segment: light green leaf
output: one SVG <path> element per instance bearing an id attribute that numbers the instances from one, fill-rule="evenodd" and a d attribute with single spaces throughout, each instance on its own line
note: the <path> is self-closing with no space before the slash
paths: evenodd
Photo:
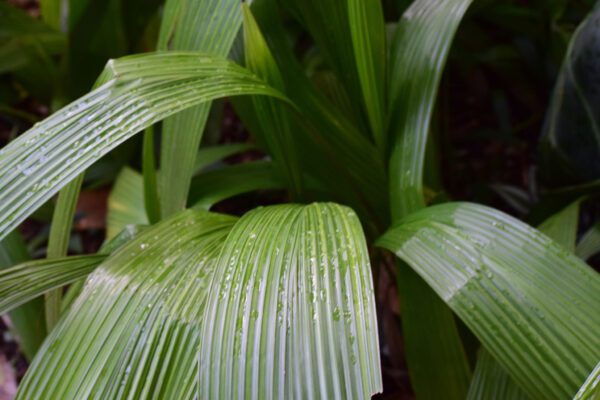
<path id="1" fill-rule="evenodd" d="M 573 396 L 600 357 L 600 339 L 596 333 L 600 330 L 600 278 L 589 266 L 541 233 L 521 222 L 498 211 L 479 205 L 464 203 L 450 203 L 422 210 L 403 219 L 380 240 L 381 245 L 393 251 L 415 269 L 477 336 L 488 351 L 531 398 L 558 399 Z"/>
<path id="2" fill-rule="evenodd" d="M 308 206 L 287 205 L 257 209 L 236 222 L 235 218 L 205 212 L 185 211 L 149 228 L 104 261 L 88 278 L 81 294 L 58 323 L 29 369 L 19 389 L 18 399 L 43 398 L 74 399 L 104 397 L 113 399 L 142 398 L 188 399 L 201 398 L 307 398 L 365 398 L 381 389 L 378 339 L 371 273 L 363 233 L 356 216 L 347 208 L 329 204 L 315 204 Z M 215 374 L 218 380 L 205 381 L 207 375 Z M 226 382 L 238 382 L 235 387 Z"/>
<path id="3" fill-rule="evenodd" d="M 386 85 L 386 41 L 385 24 L 382 7 L 380 0 L 347 0 L 349 24 L 354 52 L 354 57 L 362 91 L 363 99 L 370 124 L 372 135 L 381 150 L 385 150 L 386 140 L 384 129 L 385 96 L 384 89 Z"/>
<path id="4" fill-rule="evenodd" d="M 600 361 L 594 369 L 590 374 L 574 398 L 574 400 L 596 400 L 600 399 Z"/>
<path id="5" fill-rule="evenodd" d="M 226 57 L 240 28 L 242 18 L 239 0 L 167 0 L 164 11 L 165 17 L 162 24 L 158 47 L 160 50 L 173 49 L 171 50 L 200 51 L 216 56 Z M 209 101 L 165 120 L 163 124 L 163 137 L 161 145 L 161 173 L 160 178 L 161 211 L 164 217 L 185 208 L 197 153 L 211 105 Z"/>
<path id="6" fill-rule="evenodd" d="M 528 397 L 516 383 L 489 353 L 485 348 L 481 347 L 474 376 L 469 389 L 469 394 L 468 398 L 473 400 L 480 399 L 496 398 L 503 399 L 527 399 Z M 581 200 L 577 201 L 550 217 L 539 226 L 538 229 L 559 244 L 572 251 L 574 250 L 576 238 L 579 215 L 579 211 Z"/>
<path id="7" fill-rule="evenodd" d="M 207 172 L 194 178 L 190 190 L 189 201 L 195 209 L 208 209 L 218 202 L 237 195 L 257 190 L 282 189 L 286 187 L 285 180 L 281 178 L 270 162 L 254 162 L 250 163 L 245 163 Z"/>
<path id="8" fill-rule="evenodd" d="M 469 389 L 467 400 L 503 399 L 510 400 L 529 400 L 527 396 L 515 382 L 510 377 L 495 359 L 490 355 L 488 351 L 482 348 L 479 355 L 472 382 Z"/>
<path id="9" fill-rule="evenodd" d="M 47 250 L 47 258 L 50 259 L 67 256 L 71 229 L 81 186 L 83 182 L 83 175 L 82 173 L 60 191 L 53 215 L 51 224 Z M 46 322 L 48 331 L 51 331 L 59 318 L 62 299 L 62 288 L 50 291 L 45 294 L 45 310 Z"/>
<path id="10" fill-rule="evenodd" d="M 537 228 L 552 239 L 566 248 L 571 252 L 575 252 L 576 243 L 579 220 L 579 216 L 580 206 L 582 199 L 579 199 L 568 206 L 564 209 L 550 217 Z"/>
<path id="11" fill-rule="evenodd" d="M 199 328 L 211 275 L 222 244 L 235 218 L 213 214 L 188 211 L 177 215 L 150 228 L 104 261 L 88 278 L 82 292 L 47 339 L 39 354 L 30 367 L 19 389 L 17 399 L 45 398 L 62 399 L 102 398 L 119 399 L 133 398 L 190 399 L 197 398 Z"/>
<path id="12" fill-rule="evenodd" d="M 128 167 L 124 167 L 116 179 L 108 199 L 107 216 L 107 232 L 106 237 L 109 241 L 129 225 L 147 225 L 149 222 L 145 207 L 144 198 L 144 184 L 142 175 Z"/>
<path id="13" fill-rule="evenodd" d="M 390 81 L 388 109 L 389 120 L 388 126 L 392 150 L 389 167 L 390 185 L 390 193 L 393 219 L 396 220 L 411 212 L 424 206 L 423 187 L 423 176 L 427 139 L 430 130 L 431 118 L 440 80 L 453 37 L 463 16 L 472 0 L 416 0 L 405 12 L 398 25 L 390 50 Z"/>
<path id="14" fill-rule="evenodd" d="M 84 277 L 96 268 L 106 257 L 105 255 L 88 255 L 61 258 L 37 260 L 26 262 L 7 269 L 0 270 L 0 313 L 5 313 L 45 293 L 50 290 L 62 287 Z"/>
<path id="15" fill-rule="evenodd" d="M 584 260 L 588 259 L 599 252 L 600 252 L 600 225 L 595 225 L 586 232 L 581 239 L 576 248 L 576 254 Z"/>
<path id="16" fill-rule="evenodd" d="M 390 51 L 389 82 L 387 120 L 389 138 L 392 148 L 389 164 L 389 191 L 392 220 L 397 220 L 425 206 L 423 182 L 425 159 L 431 120 L 439 83 L 454 34 L 471 0 L 415 0 L 404 13 L 397 26 Z M 407 355 L 412 385 L 418 397 L 425 399 L 463 399 L 467 393 L 470 371 L 464 350 L 450 309 L 445 305 L 407 268 L 401 265 L 398 270 L 400 296 L 408 309 L 413 311 L 403 315 L 403 330 L 408 350 Z M 419 284 L 420 291 L 401 282 L 402 280 Z M 423 315 L 436 315 L 435 319 L 425 319 Z"/>
<path id="17" fill-rule="evenodd" d="M 200 358 L 200 389 L 205 398 L 242 399 L 280 398 L 364 399 L 381 390 L 379 350 L 372 280 L 367 249 L 360 224 L 354 213 L 347 208 L 331 204 L 315 204 L 308 206 L 284 205 L 255 210 L 247 214 L 236 224 L 228 237 L 217 264 L 206 311 Z"/>
<path id="18" fill-rule="evenodd" d="M 98 159 L 141 130 L 166 117 L 193 105 L 228 95 L 259 94 L 279 96 L 277 92 L 267 86 L 246 70 L 228 61 L 216 57 L 195 53 L 159 53 L 133 56 L 111 61 L 100 79 L 101 85 L 95 90 L 36 125 L 0 151 L 0 211 L 0 239 L 4 236 L 67 183 Z"/>

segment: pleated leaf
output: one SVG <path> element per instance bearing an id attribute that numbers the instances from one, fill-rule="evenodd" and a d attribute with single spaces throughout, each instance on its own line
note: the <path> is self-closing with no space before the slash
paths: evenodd
<path id="1" fill-rule="evenodd" d="M 377 0 L 348 0 L 347 5 L 350 31 L 354 52 L 355 62 L 362 91 L 363 98 L 373 137 L 381 149 L 385 148 L 384 119 L 385 105 L 384 101 L 385 97 L 384 89 L 386 81 L 386 59 L 385 24 L 381 1 Z"/>
<path id="2" fill-rule="evenodd" d="M 0 313 L 4 313 L 41 295 L 50 290 L 62 287 L 84 277 L 96 268 L 106 257 L 105 255 L 87 255 L 85 256 L 75 256 L 56 259 L 49 259 L 30 261 L 0 271 Z"/>
<path id="3" fill-rule="evenodd" d="M 390 162 L 390 193 L 393 218 L 397 219 L 423 206 L 423 174 L 426 145 L 439 84 L 453 37 L 463 16 L 472 0 L 416 0 L 405 12 L 398 24 L 390 50 L 390 64 L 389 71 L 390 79 L 388 113 L 389 117 L 388 126 L 392 150 Z"/>
<path id="4" fill-rule="evenodd" d="M 574 398 L 574 400 L 598 400 L 600 397 L 600 361 L 594 369 L 590 374 Z"/>
<path id="5" fill-rule="evenodd" d="M 85 169 L 111 150 L 141 130 L 166 117 L 193 105 L 228 95 L 253 94 L 277 95 L 277 92 L 267 86 L 246 70 L 228 61 L 211 56 L 194 53 L 159 53 L 131 56 L 110 62 L 100 79 L 101 85 L 95 90 L 49 117 L 22 135 L 0 151 L 0 239 L 4 236 L 26 217 Z"/>
<path id="6" fill-rule="evenodd" d="M 364 399 L 381 390 L 381 382 L 377 327 L 370 265 L 361 227 L 356 215 L 347 208 L 331 204 L 315 204 L 308 206 L 286 205 L 254 210 L 243 217 L 232 230 L 222 251 L 211 287 L 211 296 L 207 304 L 200 357 L 200 388 L 204 398 L 243 399 Z"/>
<path id="7" fill-rule="evenodd" d="M 488 351 L 531 398 L 559 399 L 573 396 L 600 358 L 600 339 L 596 333 L 600 330 L 600 279 L 596 272 L 571 253 L 540 232 L 513 218 L 487 207 L 466 203 L 451 203 L 425 209 L 406 217 L 386 233 L 379 243 L 406 261 L 443 299 L 477 336 Z"/>
<path id="8" fill-rule="evenodd" d="M 144 197 L 144 184 L 142 175 L 126 166 L 119 174 L 115 181 L 110 195 L 108 199 L 106 233 L 107 239 L 111 239 L 129 225 L 145 225 L 149 223 L 145 208 Z"/>
<path id="9" fill-rule="evenodd" d="M 17 399 L 43 398 L 66 399 L 99 398 L 114 399 L 135 398 L 190 399 L 197 398 L 199 330 L 211 274 L 215 267 L 220 249 L 235 218 L 220 215 L 188 211 L 177 215 L 146 230 L 106 260 L 88 277 L 82 292 L 52 332 L 29 369 L 19 389 Z"/>
<path id="10" fill-rule="evenodd" d="M 240 28 L 242 19 L 240 3 L 238 0 L 167 0 L 165 7 L 158 46 L 158 50 L 199 51 L 221 57 L 226 57 Z M 194 171 L 194 164 L 210 109 L 211 103 L 207 102 L 191 108 L 165 120 L 163 127 L 163 138 L 161 146 L 161 169 L 160 182 L 161 210 L 164 217 L 185 208 L 191 179 Z"/>
<path id="11" fill-rule="evenodd" d="M 490 354 L 487 350 L 481 349 L 477 362 L 472 382 L 467 396 L 467 400 L 503 399 L 510 400 L 528 400 L 529 398 L 500 365 Z"/>

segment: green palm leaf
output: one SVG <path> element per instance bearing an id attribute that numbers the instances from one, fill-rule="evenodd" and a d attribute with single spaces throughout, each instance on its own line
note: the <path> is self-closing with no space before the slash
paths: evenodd
<path id="1" fill-rule="evenodd" d="M 62 287 L 84 277 L 96 268 L 106 257 L 105 255 L 86 255 L 61 258 L 30 261 L 0 271 L 0 313 L 5 313 L 24 303 L 37 297 L 50 290 Z"/>
<path id="2" fill-rule="evenodd" d="M 162 24 L 158 46 L 158 50 L 199 51 L 221 57 L 227 56 L 241 25 L 242 19 L 240 2 L 236 0 L 168 0 L 165 5 L 165 17 Z M 160 179 L 161 211 L 165 217 L 185 207 L 197 153 L 211 106 L 211 102 L 206 102 L 165 120 L 163 124 L 163 138 L 161 148 L 161 172 Z"/>
<path id="3" fill-rule="evenodd" d="M 38 124 L 0 151 L 0 170 L 4 172 L 0 178 L 0 239 L 4 236 L 27 216 L 86 168 L 105 154 L 144 128 L 166 117 L 193 105 L 228 95 L 251 94 L 279 95 L 246 70 L 228 61 L 216 57 L 194 53 L 160 53 L 155 54 L 133 56 L 111 61 L 100 78 L 101 85 L 95 90 Z"/>
<path id="4" fill-rule="evenodd" d="M 558 399 L 573 396 L 600 357 L 600 340 L 596 334 L 600 328 L 600 279 L 596 273 L 579 259 L 538 231 L 498 211 L 479 205 L 460 203 L 452 203 L 425 209 L 405 218 L 381 238 L 380 244 L 393 251 L 415 269 L 478 337 L 489 352 L 531 398 Z"/>
<path id="5" fill-rule="evenodd" d="M 18 398 L 167 398 L 171 399 L 216 398 L 362 398 L 381 390 L 377 328 L 368 255 L 361 227 L 355 215 L 347 208 L 331 204 L 316 204 L 308 206 L 279 206 L 257 209 L 236 222 L 235 218 L 206 212 L 186 211 L 147 229 L 102 262 L 88 278 L 82 292 L 56 326 L 33 362 L 19 390 Z"/>
<path id="6" fill-rule="evenodd" d="M 364 399 L 381 390 L 380 366 L 372 282 L 368 254 L 360 224 L 354 213 L 347 208 L 331 204 L 315 204 L 308 206 L 285 205 L 255 210 L 245 216 L 235 225 L 226 242 L 217 265 L 206 310 L 201 349 L 201 392 L 208 398 L 247 399 L 280 398 Z"/>

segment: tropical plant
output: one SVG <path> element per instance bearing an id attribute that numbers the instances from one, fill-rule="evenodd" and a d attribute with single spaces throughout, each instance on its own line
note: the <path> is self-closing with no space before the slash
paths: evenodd
<path id="1" fill-rule="evenodd" d="M 156 51 L 110 60 L 91 91 L 52 114 L 0 150 L 0 230 L 7 268 L 0 272 L 0 311 L 39 322 L 40 300 L 30 301 L 43 294 L 48 336 L 40 329 L 22 338 L 33 361 L 17 392 L 20 399 L 145 398 L 176 399 L 213 398 L 368 398 L 382 390 L 378 325 L 373 281 L 384 264 L 395 265 L 408 369 L 416 397 L 424 399 L 530 398 L 535 399 L 594 398 L 600 374 L 600 278 L 575 252 L 579 200 L 536 229 L 493 208 L 470 203 L 431 204 L 424 175 L 436 165 L 426 158 L 436 93 L 454 34 L 471 0 L 414 0 L 396 22 L 386 24 L 382 2 L 375 0 L 258 0 L 240 5 L 239 0 L 166 0 Z M 142 131 L 142 173 L 126 168 L 119 173 L 109 200 L 107 241 L 96 255 L 66 256 L 76 204 L 86 170 Z M 229 155 L 248 150 L 246 145 L 200 147 L 212 102 L 227 96 L 267 159 L 209 170 L 205 167 Z M 17 226 L 57 195 L 45 260 L 25 261 Z M 254 209 L 239 218 L 209 211 L 218 201 L 249 191 L 283 189 L 293 203 Z M 63 1 L 43 0 L 41 13 L 50 26 L 68 31 L 80 15 L 93 13 L 81 1 L 64 22 Z M 311 52 L 298 52 L 295 46 L 305 31 L 315 45 Z M 469 334 L 482 343 L 473 369 Z M 597 233 L 592 230 L 581 253 L 593 253 Z M 160 132 L 160 156 L 157 164 L 155 142 Z M 57 90 L 54 98 L 67 99 L 66 90 Z M 16 331 L 28 332 L 26 323 Z"/>

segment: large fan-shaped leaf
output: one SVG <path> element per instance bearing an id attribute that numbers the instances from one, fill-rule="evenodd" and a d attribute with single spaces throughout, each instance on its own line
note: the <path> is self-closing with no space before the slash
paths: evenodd
<path id="1" fill-rule="evenodd" d="M 326 204 L 308 206 L 276 206 L 253 211 L 235 224 L 235 218 L 204 212 L 186 211 L 147 229 L 104 261 L 88 278 L 82 292 L 54 329 L 28 371 L 17 397 L 22 399 L 39 398 L 79 399 L 84 398 L 136 399 L 153 398 L 178 399 L 211 398 L 363 398 L 381 389 L 374 300 L 367 250 L 361 228 L 354 213 L 344 207 Z"/>
<path id="2" fill-rule="evenodd" d="M 596 273 L 579 259 L 538 231 L 498 211 L 482 206 L 463 203 L 451 203 L 422 210 L 404 219 L 381 239 L 381 245 L 393 251 L 415 269 L 461 318 L 478 337 L 490 353 L 531 398 L 561 399 L 574 395 L 600 357 L 600 340 L 596 332 L 600 331 L 600 279 Z"/>
<path id="3" fill-rule="evenodd" d="M 282 399 L 363 399 L 381 390 L 379 355 L 372 282 L 368 254 L 360 224 L 355 214 L 347 208 L 331 204 L 315 204 L 307 207 L 288 205 L 256 210 L 243 217 L 231 232 L 220 257 L 211 287 L 211 295 L 207 305 L 201 352 L 201 391 L 206 398 L 241 399 L 277 398 Z"/>
<path id="4" fill-rule="evenodd" d="M 0 210 L 0 239 L 27 216 L 92 163 L 142 129 L 159 120 L 195 104 L 228 95 L 245 94 L 265 94 L 277 96 L 277 92 L 267 86 L 246 70 L 228 61 L 211 56 L 194 53 L 160 53 L 146 55 L 132 56 L 110 62 L 100 79 L 101 85 L 95 90 L 38 124 L 0 151 Z"/>
<path id="5" fill-rule="evenodd" d="M 210 275 L 225 237 L 235 219 L 203 212 L 185 212 L 144 231 L 138 238 L 123 247 L 99 266 L 86 282 L 83 291 L 53 331 L 30 368 L 19 390 L 18 397 L 23 399 L 40 398 L 72 399 L 91 398 L 151 398 L 190 399 L 195 397 L 198 370 L 197 366 L 198 330 Z"/>

